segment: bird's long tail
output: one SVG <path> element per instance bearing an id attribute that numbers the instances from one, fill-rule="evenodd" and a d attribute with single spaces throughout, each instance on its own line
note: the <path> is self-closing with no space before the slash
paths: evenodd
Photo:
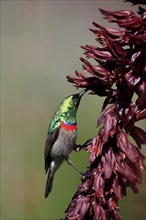
<path id="1" fill-rule="evenodd" d="M 47 198 L 52 189 L 53 182 L 54 174 L 53 176 L 51 170 L 50 169 L 49 171 L 46 184 L 45 193 L 45 198 Z"/>

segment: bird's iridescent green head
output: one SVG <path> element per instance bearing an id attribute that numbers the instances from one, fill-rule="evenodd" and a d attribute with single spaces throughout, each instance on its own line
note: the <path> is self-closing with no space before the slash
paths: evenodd
<path id="1" fill-rule="evenodd" d="M 61 112 L 62 113 L 67 113 L 71 111 L 74 111 L 76 113 L 77 110 L 80 102 L 81 98 L 86 91 L 87 90 L 83 90 L 82 92 L 75 94 L 69 96 L 64 99 L 61 103 L 59 109 Z"/>
<path id="2" fill-rule="evenodd" d="M 59 127 L 61 122 L 62 122 L 70 124 L 76 124 L 76 115 L 78 107 L 80 103 L 81 98 L 83 95 L 87 90 L 85 89 L 79 93 L 71 95 L 65 98 L 61 103 L 58 109 L 55 113 L 54 117 L 53 117 L 48 130 L 48 133 L 52 133 L 55 129 Z"/>

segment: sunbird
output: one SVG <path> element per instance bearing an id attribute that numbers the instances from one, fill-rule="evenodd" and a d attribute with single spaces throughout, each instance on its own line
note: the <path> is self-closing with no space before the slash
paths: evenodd
<path id="1" fill-rule="evenodd" d="M 48 171 L 48 174 L 45 191 L 45 198 L 47 198 L 52 189 L 54 174 L 65 160 L 73 167 L 79 172 L 81 173 L 78 169 L 72 162 L 69 158 L 70 153 L 74 150 L 76 149 L 77 126 L 77 122 L 76 117 L 77 111 L 81 98 L 83 95 L 87 90 L 86 88 L 79 93 L 71 95 L 65 98 L 61 103 L 54 115 L 49 126 L 46 140 L 45 145 L 44 156 L 45 164 L 45 168 L 46 174 Z"/>

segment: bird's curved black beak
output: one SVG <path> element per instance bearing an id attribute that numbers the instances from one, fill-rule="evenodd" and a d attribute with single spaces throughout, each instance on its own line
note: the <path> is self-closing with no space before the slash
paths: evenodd
<path id="1" fill-rule="evenodd" d="M 87 92 L 88 89 L 87 88 L 83 90 L 79 93 L 79 97 L 82 97 L 85 92 Z"/>
<path id="2" fill-rule="evenodd" d="M 78 106 L 80 102 L 81 98 L 83 95 L 88 89 L 87 88 L 81 91 L 82 92 L 75 94 L 77 95 L 76 98 L 77 96 L 77 101 L 76 105 Z"/>

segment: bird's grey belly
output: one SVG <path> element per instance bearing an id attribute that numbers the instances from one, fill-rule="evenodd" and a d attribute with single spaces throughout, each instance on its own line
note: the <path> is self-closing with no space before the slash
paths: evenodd
<path id="1" fill-rule="evenodd" d="M 61 129 L 60 130 L 59 135 L 57 140 L 55 142 L 52 148 L 51 153 L 51 157 L 53 158 L 58 157 L 62 157 L 62 160 L 64 157 L 64 159 L 68 158 L 69 155 L 74 148 L 76 140 L 76 130 L 72 131 L 68 131 Z"/>

